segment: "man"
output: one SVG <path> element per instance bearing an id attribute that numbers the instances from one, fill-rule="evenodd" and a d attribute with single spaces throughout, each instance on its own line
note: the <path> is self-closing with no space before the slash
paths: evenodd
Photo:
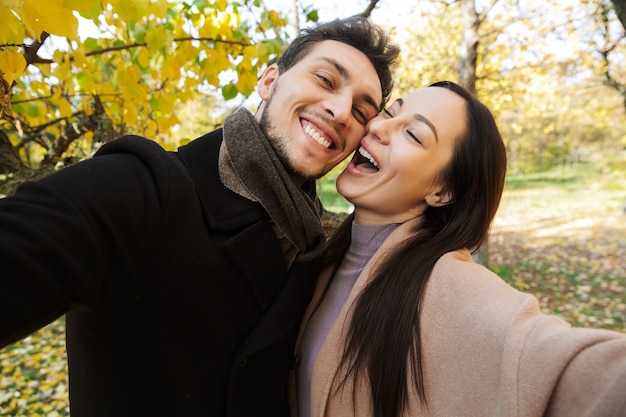
<path id="1" fill-rule="evenodd" d="M 391 68 L 399 49 L 388 43 L 386 34 L 361 17 L 331 22 L 305 31 L 292 43 L 277 64 L 269 65 L 259 82 L 258 92 L 263 101 L 255 116 L 243 109 L 225 119 L 224 128 L 206 135 L 170 154 L 151 141 L 130 135 L 107 144 L 92 158 L 37 182 L 24 184 L 14 196 L 0 201 L 0 318 L 0 346 L 13 342 L 66 313 L 71 416 L 287 416 L 286 378 L 293 361 L 293 344 L 302 314 L 312 294 L 312 263 L 324 243 L 314 181 L 350 154 L 364 134 L 366 122 L 382 108 L 392 88 Z"/>

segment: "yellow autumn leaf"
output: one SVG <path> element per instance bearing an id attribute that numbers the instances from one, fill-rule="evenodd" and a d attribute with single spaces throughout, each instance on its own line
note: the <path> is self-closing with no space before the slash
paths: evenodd
<path id="1" fill-rule="evenodd" d="M 217 9 L 220 11 L 224 11 L 226 8 L 228 4 L 227 0 L 218 0 L 216 1 Z"/>
<path id="2" fill-rule="evenodd" d="M 102 10 L 102 4 L 101 0 L 63 0 L 63 6 L 68 9 L 72 10 L 76 10 L 82 17 L 96 21 L 98 17 Z"/>
<path id="3" fill-rule="evenodd" d="M 164 79 L 178 79 L 181 74 L 181 69 L 184 63 L 180 62 L 180 60 L 176 57 L 172 57 L 167 61 L 163 63 L 162 71 L 162 75 Z"/>
<path id="4" fill-rule="evenodd" d="M 172 95 L 166 94 L 162 94 L 158 99 L 159 109 L 162 114 L 170 114 L 172 113 L 174 109 L 175 99 Z"/>
<path id="5" fill-rule="evenodd" d="M 166 16 L 168 9 L 170 5 L 168 0 L 156 0 L 150 2 L 148 8 L 149 14 L 154 16 L 155 18 L 160 19 Z M 82 0 L 77 0 L 80 1 Z"/>
<path id="6" fill-rule="evenodd" d="M 74 52 L 73 57 L 74 61 L 74 65 L 79 68 L 81 68 L 86 67 L 87 63 L 86 55 L 85 54 L 84 50 L 80 49 Z"/>
<path id="7" fill-rule="evenodd" d="M 30 91 L 34 93 L 42 96 L 47 95 L 48 91 L 48 85 L 42 82 L 37 80 L 34 80 L 30 82 L 29 86 Z"/>
<path id="8" fill-rule="evenodd" d="M 22 7 L 23 0 L 0 0 L 0 6 L 13 9 L 18 9 Z"/>
<path id="9" fill-rule="evenodd" d="M 24 27 L 17 17 L 13 14 L 9 8 L 0 6 L 0 22 L 3 22 L 0 25 L 0 44 L 15 44 L 23 42 L 24 36 Z"/>
<path id="10" fill-rule="evenodd" d="M 218 72 L 217 73 L 227 70 L 231 69 L 232 66 L 227 54 L 223 49 L 215 49 L 208 60 L 207 67 L 213 67 L 207 70 Z"/>
<path id="11" fill-rule="evenodd" d="M 18 11 L 25 25 L 32 35 L 38 39 L 43 31 L 59 36 L 76 39 L 78 35 L 78 20 L 74 15 L 72 10 L 63 7 L 63 0 L 25 0 L 23 10 Z"/>
<path id="12" fill-rule="evenodd" d="M 169 115 L 162 115 L 159 119 L 158 121 L 159 125 L 159 129 L 162 131 L 167 131 L 169 130 L 175 125 L 179 122 L 179 120 L 171 115 L 167 114 Z"/>
<path id="13" fill-rule="evenodd" d="M 215 25 L 212 19 L 205 19 L 205 22 L 203 26 L 199 28 L 198 32 L 200 36 L 200 37 L 208 39 L 216 39 L 218 34 L 218 29 L 217 25 Z"/>
<path id="14" fill-rule="evenodd" d="M 56 67 L 52 72 L 52 73 L 59 81 L 63 82 L 69 80 L 72 75 L 71 70 L 71 63 L 69 59 L 63 59 Z"/>
<path id="15" fill-rule="evenodd" d="M 202 81 L 199 77 L 186 77 L 184 81 L 184 84 L 183 91 L 193 91 L 193 92 L 197 91 L 198 87 Z M 184 97 L 182 101 L 186 101 Z"/>
<path id="16" fill-rule="evenodd" d="M 59 109 L 60 115 L 63 118 L 68 117 L 72 115 L 72 107 L 70 103 L 65 97 L 61 96 L 56 102 L 56 106 L 57 105 Z"/>
<path id="17" fill-rule="evenodd" d="M 139 48 L 138 52 L 137 53 L 137 61 L 139 65 L 143 68 L 147 68 L 150 64 L 150 59 L 151 55 L 149 49 L 145 48 Z"/>
<path id="18" fill-rule="evenodd" d="M 98 85 L 92 77 L 85 77 L 80 79 L 79 84 L 80 87 L 82 91 L 91 94 L 96 94 L 97 92 L 97 87 Z"/>
<path id="19" fill-rule="evenodd" d="M 245 96 L 249 96 L 251 92 L 255 89 L 257 82 L 257 77 L 253 72 L 249 71 L 240 72 L 238 78 L 237 85 L 237 90 Z"/>
<path id="20" fill-rule="evenodd" d="M 0 51 L 0 70 L 3 77 L 9 86 L 23 73 L 26 67 L 26 61 L 22 55 L 18 52 L 4 49 Z"/>
<path id="21" fill-rule="evenodd" d="M 186 25 L 187 25 L 187 21 L 183 19 L 179 16 L 177 16 L 169 23 L 174 26 L 173 27 L 172 34 L 176 37 L 180 37 L 187 36 L 188 34 L 185 29 Z M 199 35 L 202 36 L 202 34 Z"/>
<path id="22" fill-rule="evenodd" d="M 121 65 L 116 75 L 116 83 L 119 87 L 124 88 L 131 85 L 136 84 L 140 81 L 141 77 L 140 69 L 135 66 L 131 65 Z"/>
<path id="23" fill-rule="evenodd" d="M 146 16 L 148 8 L 147 2 L 144 0 L 109 0 L 110 5 L 111 5 L 114 12 L 118 14 L 121 20 L 127 22 L 134 22 Z"/>
<path id="24" fill-rule="evenodd" d="M 110 97 L 114 96 L 118 93 L 116 89 L 109 83 L 108 83 L 103 84 L 99 83 L 95 85 L 98 89 L 98 95 L 100 95 L 106 97 Z M 115 102 L 112 103 L 115 104 Z"/>
<path id="25" fill-rule="evenodd" d="M 262 42 L 259 42 L 255 44 L 255 48 L 256 56 L 258 57 L 262 57 L 267 55 L 268 53 L 268 49 L 266 45 Z M 247 48 L 247 51 L 251 50 L 249 49 L 251 48 Z"/>
<path id="26" fill-rule="evenodd" d="M 230 13 L 225 12 L 221 12 L 218 21 L 219 21 L 219 25 L 220 33 L 224 35 L 230 35 L 232 24 L 231 26 L 232 21 L 232 17 Z M 230 36 L 225 36 L 228 37 Z"/>
<path id="27" fill-rule="evenodd" d="M 146 32 L 145 41 L 148 47 L 153 50 L 158 50 L 165 46 L 167 42 L 167 38 L 166 31 L 161 27 L 150 27 Z"/>
<path id="28" fill-rule="evenodd" d="M 210 60 L 209 60 L 203 69 L 204 71 L 204 76 L 209 84 L 217 88 L 220 84 L 219 75 L 220 71 L 217 69 L 215 67 Z"/>
<path id="29" fill-rule="evenodd" d="M 156 135 L 158 132 L 158 127 L 155 121 L 150 119 L 147 119 L 143 125 L 143 134 L 148 137 L 152 137 Z"/>
<path id="30" fill-rule="evenodd" d="M 138 115 L 137 110 L 135 106 L 125 106 L 124 110 L 123 111 L 123 117 L 124 123 L 131 126 L 136 124 Z"/>
<path id="31" fill-rule="evenodd" d="M 125 0 L 109 0 L 111 7 L 119 16 L 122 21 L 135 21 L 137 16 L 137 12 L 133 1 Z"/>
<path id="32" fill-rule="evenodd" d="M 172 113 L 169 117 L 169 124 L 172 126 L 179 124 L 181 122 L 177 115 L 174 113 Z"/>
<path id="33" fill-rule="evenodd" d="M 271 10 L 268 15 L 268 19 L 273 25 L 277 25 L 281 23 L 281 17 L 279 13 L 274 10 Z"/>

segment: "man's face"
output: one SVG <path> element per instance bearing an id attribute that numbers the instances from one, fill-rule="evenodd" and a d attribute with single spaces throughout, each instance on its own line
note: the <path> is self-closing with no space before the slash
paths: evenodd
<path id="1" fill-rule="evenodd" d="M 352 153 L 365 133 L 365 124 L 377 114 L 382 98 L 381 85 L 375 69 L 367 57 L 355 48 L 337 41 L 328 40 L 317 44 L 295 65 L 280 75 L 276 64 L 268 68 L 261 79 L 258 89 L 260 96 L 264 101 L 256 116 L 286 168 L 292 175 L 304 179 L 319 178 Z"/>

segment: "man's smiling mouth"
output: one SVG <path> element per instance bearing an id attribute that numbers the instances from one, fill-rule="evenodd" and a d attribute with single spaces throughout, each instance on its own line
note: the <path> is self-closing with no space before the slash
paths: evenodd
<path id="1" fill-rule="evenodd" d="M 326 149 L 330 149 L 332 145 L 332 141 L 329 140 L 324 137 L 324 135 L 319 132 L 310 125 L 306 124 L 304 127 L 304 131 L 314 140 L 322 146 L 326 148 Z"/>

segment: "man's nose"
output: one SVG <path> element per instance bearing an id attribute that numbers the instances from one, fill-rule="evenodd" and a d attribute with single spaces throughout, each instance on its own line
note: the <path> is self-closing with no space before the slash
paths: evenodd
<path id="1" fill-rule="evenodd" d="M 337 93 L 327 100 L 326 100 L 324 109 L 330 116 L 334 122 L 344 125 L 347 125 L 352 117 L 353 100 L 351 95 L 346 93 Z"/>

